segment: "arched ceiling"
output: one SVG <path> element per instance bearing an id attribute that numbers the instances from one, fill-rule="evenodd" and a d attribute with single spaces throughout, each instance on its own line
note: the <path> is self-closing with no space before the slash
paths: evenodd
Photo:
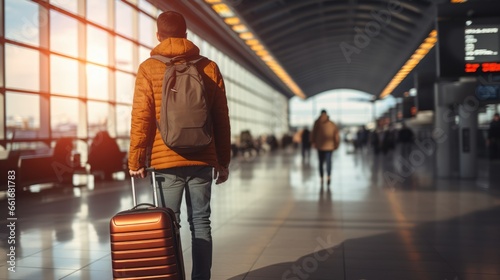
<path id="1" fill-rule="evenodd" d="M 434 27 L 437 1 L 429 0 L 227 0 L 223 2 L 241 19 L 276 59 L 307 97 L 332 89 L 348 88 L 362 91 L 378 96 Z M 227 43 L 218 45 L 228 53 L 233 53 L 240 57 L 240 63 L 250 66 L 251 70 L 266 79 L 286 95 L 292 96 L 291 91 L 279 81 L 260 59 L 250 50 L 242 51 L 243 48 L 249 49 L 211 8 L 207 1 L 167 1 L 151 0 L 150 2 L 163 9 L 173 9 L 185 13 L 192 28 L 212 38 L 216 41 L 222 39 Z"/>
<path id="2" fill-rule="evenodd" d="M 243 1 L 233 7 L 249 25 L 308 97 L 330 89 L 349 88 L 371 93 L 376 95 L 380 93 L 432 29 L 435 17 L 434 7 L 430 0 L 403 0 L 397 1 L 375 0 L 285 0 L 263 1 Z"/>

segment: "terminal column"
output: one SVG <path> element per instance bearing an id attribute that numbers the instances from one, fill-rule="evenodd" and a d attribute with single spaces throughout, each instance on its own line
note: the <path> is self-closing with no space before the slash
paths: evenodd
<path id="1" fill-rule="evenodd" d="M 451 116 L 451 110 L 444 100 L 445 90 L 446 83 L 435 83 L 435 125 L 434 130 L 435 134 L 442 135 L 441 140 L 436 142 L 436 176 L 439 178 L 451 178 L 452 170 L 450 158 L 452 153 L 451 148 L 452 147 L 451 143 L 454 139 L 450 136 L 452 130 L 451 127 L 454 116 Z"/>
<path id="2" fill-rule="evenodd" d="M 479 102 L 475 96 L 475 90 L 478 82 L 475 79 L 464 79 L 454 82 L 441 82 L 435 84 L 435 126 L 434 130 L 435 134 L 439 135 L 439 141 L 436 141 L 436 175 L 440 178 L 450 178 L 457 170 L 459 178 L 475 178 L 477 174 L 477 139 Z M 457 115 L 459 121 L 458 126 L 459 130 L 457 135 L 453 129 Z M 458 162 L 458 167 L 453 163 Z"/>
<path id="3" fill-rule="evenodd" d="M 478 119 L 478 109 L 479 105 L 476 99 L 471 98 L 469 99 L 465 99 L 464 103 L 460 104 L 458 109 L 459 121 L 459 146 L 460 178 L 467 179 L 474 179 L 477 175 L 477 141 Z"/>

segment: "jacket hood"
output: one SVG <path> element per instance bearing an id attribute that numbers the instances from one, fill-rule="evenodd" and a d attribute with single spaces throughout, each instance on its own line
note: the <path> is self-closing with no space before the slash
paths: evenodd
<path id="1" fill-rule="evenodd" d="M 319 122 L 328 122 L 329 120 L 329 116 L 325 114 L 322 114 L 318 119 Z"/>
<path id="2" fill-rule="evenodd" d="M 185 38 L 169 38 L 164 40 L 159 44 L 151 51 L 151 55 L 161 55 L 169 57 L 173 57 L 181 55 L 185 55 L 186 57 L 195 56 L 199 56 L 199 48 L 192 43 L 192 42 Z"/>

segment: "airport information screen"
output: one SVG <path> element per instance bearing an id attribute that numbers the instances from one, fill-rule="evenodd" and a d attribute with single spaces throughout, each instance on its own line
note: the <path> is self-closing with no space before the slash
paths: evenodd
<path id="1" fill-rule="evenodd" d="M 500 24 L 478 24 L 472 20 L 468 20 L 465 24 L 464 33 L 465 53 L 464 57 L 465 67 L 465 73 L 485 73 L 500 72 Z"/>
<path id="2" fill-rule="evenodd" d="M 438 66 L 439 76 L 445 78 L 456 78 L 464 76 L 484 75 L 493 73 L 496 74 L 500 73 L 500 17 L 495 18 L 478 18 L 474 19 L 454 18 L 447 18 L 438 21 Z"/>

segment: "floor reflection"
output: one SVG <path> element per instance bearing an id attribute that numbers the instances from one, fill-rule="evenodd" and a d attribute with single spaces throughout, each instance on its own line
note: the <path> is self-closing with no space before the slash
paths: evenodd
<path id="1" fill-rule="evenodd" d="M 334 153 L 332 180 L 329 186 L 321 184 L 317 167 L 317 153 L 312 149 L 310 162 L 303 162 L 299 151 L 278 152 L 249 158 L 234 158 L 229 181 L 225 184 L 214 186 L 212 199 L 214 248 L 213 279 L 320 279 L 437 279 L 500 279 L 500 252 L 496 249 L 500 244 L 500 196 L 497 189 L 481 187 L 484 177 L 469 181 L 436 179 L 433 174 L 433 157 L 425 157 L 422 162 L 403 158 L 396 153 L 376 155 L 367 150 L 353 153 L 343 148 Z M 115 213 L 131 207 L 130 182 L 124 179 L 110 182 L 93 182 L 89 185 L 76 187 L 34 187 L 31 192 L 17 193 L 16 273 L 7 272 L 7 254 L 0 255 L 0 279 L 98 279 L 111 279 L 109 239 L 109 220 Z M 181 231 L 187 272 L 191 269 L 190 235 L 183 207 L 181 217 L 183 224 Z M 137 181 L 138 201 L 146 202 L 152 199 L 148 179 Z M 9 247 L 4 218 L 0 245 L 5 252 Z M 0 202 L 0 209 L 7 209 L 7 202 L 4 197 Z"/>

